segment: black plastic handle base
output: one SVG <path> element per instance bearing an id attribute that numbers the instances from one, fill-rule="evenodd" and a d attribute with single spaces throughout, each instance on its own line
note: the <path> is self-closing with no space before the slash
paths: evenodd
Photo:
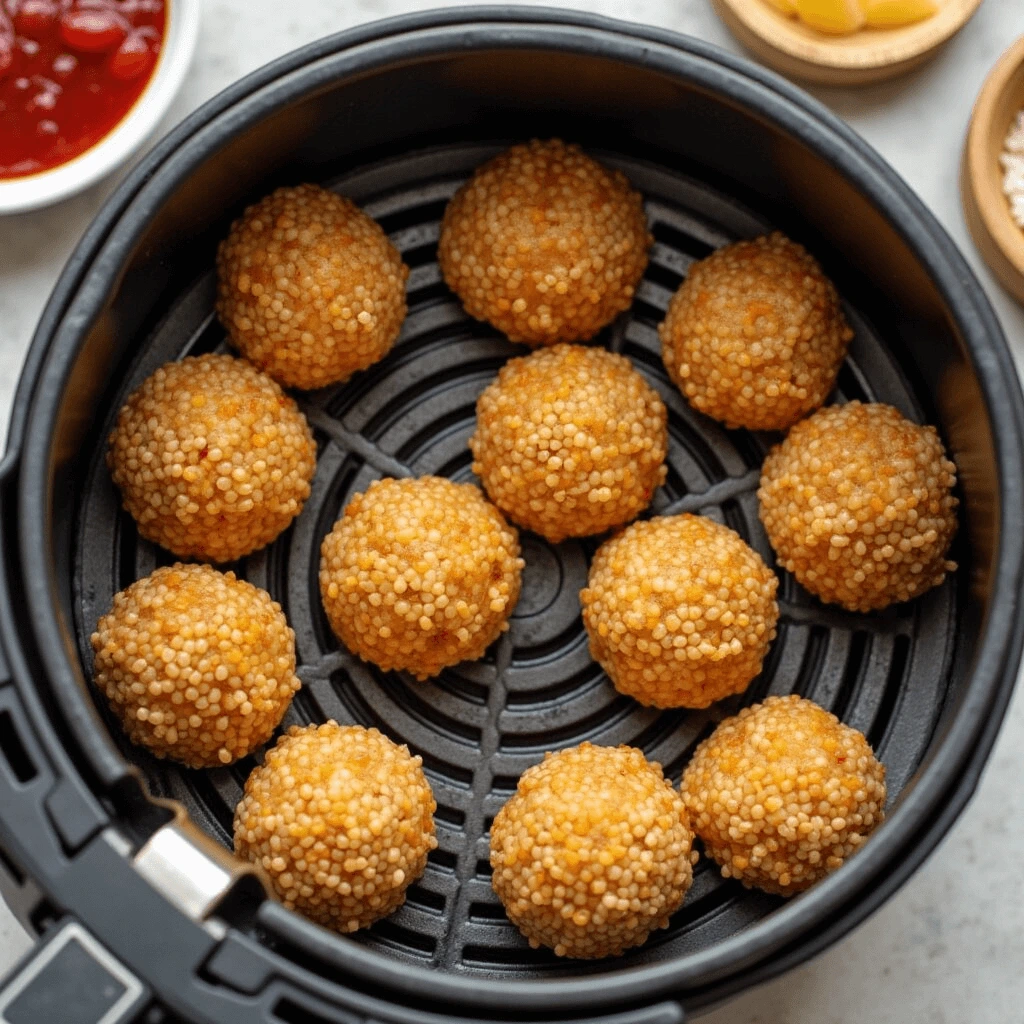
<path id="1" fill-rule="evenodd" d="M 130 1024 L 150 999 L 149 988 L 75 920 L 66 917 L 49 929 L 35 946 L 0 984 L 0 1024 Z"/>

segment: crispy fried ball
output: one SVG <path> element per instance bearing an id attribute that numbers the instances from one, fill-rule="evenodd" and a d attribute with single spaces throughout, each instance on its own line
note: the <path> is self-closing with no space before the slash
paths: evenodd
<path id="1" fill-rule="evenodd" d="M 883 819 L 886 794 L 884 766 L 876 759 L 865 737 L 813 702 L 795 695 L 771 697 L 722 722 L 711 736 L 698 747 L 683 776 L 681 790 L 694 831 L 703 840 L 707 854 L 720 865 L 722 876 L 774 893 L 789 895 L 806 889 L 852 856 Z"/>
<path id="2" fill-rule="evenodd" d="M 823 403 L 832 389 L 853 333 L 846 321 L 835 289 L 811 254 L 779 233 L 726 246 L 693 266 L 673 298 L 660 330 L 665 368 L 690 403 L 700 411 L 732 427 L 766 430 L 783 430 Z"/>
<path id="3" fill-rule="evenodd" d="M 649 504 L 655 490 L 665 479 L 664 461 L 668 445 L 667 412 L 659 396 L 624 357 L 602 349 L 562 344 L 508 362 L 477 402 L 477 428 L 469 443 L 474 456 L 473 469 L 481 479 L 490 498 L 515 522 L 557 543 L 566 537 L 596 534 L 631 520 Z"/>
<path id="4" fill-rule="evenodd" d="M 133 742 L 146 747 L 158 757 L 173 759 L 194 768 L 225 765 L 247 755 L 270 738 L 301 684 L 295 673 L 296 658 L 294 636 L 279 605 L 265 591 L 209 565 L 179 564 L 159 568 L 115 596 L 112 610 L 100 619 L 91 641 L 94 652 L 94 679 Z"/>
<path id="5" fill-rule="evenodd" d="M 520 779 L 517 790 L 496 816 L 491 831 L 492 884 L 508 915 L 534 948 L 545 945 L 561 956 L 590 959 L 617 955 L 644 942 L 652 931 L 668 926 L 670 916 L 680 907 L 692 881 L 692 836 L 684 804 L 656 763 L 648 762 L 640 750 L 626 746 L 602 747 L 587 743 L 546 756 L 543 762 L 528 769 Z"/>
<path id="6" fill-rule="evenodd" d="M 380 226 L 350 201 L 315 185 L 281 188 L 246 210 L 218 250 L 218 289 L 217 312 L 233 344 L 248 358 L 286 386 L 311 389 L 342 381 L 384 357 L 396 340 L 407 311 L 405 289 L 408 269 Z"/>
<path id="7" fill-rule="evenodd" d="M 110 435 L 107 463 L 126 509 L 134 519 L 142 536 L 183 558 L 195 557 L 217 562 L 232 561 L 270 543 L 294 520 L 308 497 L 316 463 L 316 446 L 304 415 L 275 382 L 247 362 L 225 355 L 205 355 L 163 365 L 129 396 Z"/>
<path id="8" fill-rule="evenodd" d="M 433 816 L 437 806 L 422 769 L 422 759 L 374 729 L 328 723 L 290 728 L 248 778 L 234 817 L 235 854 L 263 867 L 283 905 L 339 932 L 353 932 L 385 916 L 403 904 L 408 886 L 424 873 L 429 852 L 437 846 Z"/>
<path id="9" fill-rule="evenodd" d="M 384 479 L 373 482 L 365 493 L 354 495 L 321 547 L 320 585 L 324 606 L 333 630 L 349 650 L 386 670 L 407 670 L 420 680 L 437 675 L 442 669 L 462 661 L 478 659 L 503 631 L 519 596 L 523 564 L 517 534 L 475 486 L 430 476 L 415 479 Z"/>
<path id="10" fill-rule="evenodd" d="M 533 346 L 588 339 L 628 307 L 647 264 L 647 252 L 651 243 L 641 198 L 621 172 L 608 170 L 574 146 L 556 139 L 516 145 L 484 164 L 454 196 L 444 213 L 438 255 L 444 278 L 472 317 L 488 321 L 512 340 Z"/>
<path id="11" fill-rule="evenodd" d="M 957 566 L 945 557 L 956 530 L 955 466 L 947 457 L 935 428 L 911 422 L 889 405 L 852 403 L 825 408 L 793 427 L 785 441 L 773 448 L 764 462 L 759 493 L 760 517 L 780 562 L 802 585 L 825 602 L 840 604 L 847 610 L 865 612 L 910 599 L 941 583 Z"/>
<path id="12" fill-rule="evenodd" d="M 601 664 L 618 690 L 647 706 L 701 708 L 745 689 L 758 672 L 776 632 L 778 609 L 775 599 L 778 581 L 759 555 L 732 530 L 704 517 L 685 514 L 636 523 L 602 544 L 592 561 L 587 587 L 581 592 L 584 624 L 589 635 L 591 655 Z"/>

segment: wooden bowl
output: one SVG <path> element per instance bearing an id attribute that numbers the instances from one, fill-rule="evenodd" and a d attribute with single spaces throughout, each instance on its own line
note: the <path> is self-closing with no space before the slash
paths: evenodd
<path id="1" fill-rule="evenodd" d="M 786 75 L 828 85 L 860 85 L 880 81 L 906 72 L 927 60 L 967 22 L 983 0 L 941 0 L 939 11 L 932 17 L 908 26 L 888 29 L 866 29 L 847 35 L 829 35 L 812 29 L 795 17 L 787 17 L 764 0 L 713 0 L 714 8 L 738 40 L 758 58 Z"/>
<path id="2" fill-rule="evenodd" d="M 961 190 L 966 222 L 979 251 L 997 277 L 1019 302 L 1024 302 L 1024 232 L 1012 218 L 1009 203 L 1002 190 L 1003 172 L 999 162 L 1005 138 L 1017 113 L 1024 107 L 1024 36 L 1004 54 L 988 77 L 975 104 L 964 150 L 961 171 Z"/>

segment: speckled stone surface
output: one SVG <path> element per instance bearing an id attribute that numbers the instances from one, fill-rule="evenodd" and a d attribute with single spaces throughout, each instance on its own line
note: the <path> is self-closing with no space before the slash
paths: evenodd
<path id="1" fill-rule="evenodd" d="M 900 893 L 853 934 L 805 966 L 751 992 L 702 1019 L 711 1024 L 1013 1024 L 1024 1019 L 1024 868 L 1024 788 L 1020 784 L 1024 726 L 1024 689 L 1014 701 L 976 798 L 940 848 Z M 985 271 L 968 238 L 960 210 L 957 179 L 960 149 L 974 99 L 994 60 L 1024 31 L 1024 4 L 1019 0 L 985 0 L 977 16 L 935 60 L 902 80 L 858 90 L 818 89 L 815 93 L 875 145 L 931 207 L 978 270 L 1002 320 L 1019 364 L 1024 363 L 1024 310 L 1014 304 Z M 284 4 L 272 0 L 206 0 L 202 38 L 194 68 L 164 128 L 235 79 L 284 52 L 327 33 L 370 20 L 438 5 L 427 0 L 329 0 Z M 0 420 L 6 421 L 21 362 L 39 313 L 67 255 L 114 184 L 112 180 L 46 211 L 0 220 Z M 705 0 L 561 0 L 561 5 L 656 24 L 737 49 Z M 0 969 L 4 969 L 28 946 L 26 937 L 0 903 Z"/>

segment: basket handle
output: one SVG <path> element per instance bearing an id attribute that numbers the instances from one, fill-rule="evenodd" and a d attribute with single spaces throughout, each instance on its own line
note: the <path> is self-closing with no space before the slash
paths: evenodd
<path id="1" fill-rule="evenodd" d="M 66 916 L 52 926 L 0 984 L 0 1024 L 67 1024 L 71 1019 L 77 1024 L 129 1024 L 151 997 L 148 987 L 116 958 L 76 920 Z"/>
<path id="2" fill-rule="evenodd" d="M 0 1024 L 132 1024 L 139 1021 L 146 1006 L 157 1007 L 150 988 L 108 950 L 79 921 L 66 916 L 49 928 L 39 941 L 0 983 Z M 351 1012 L 327 1006 L 314 997 L 292 990 L 275 1004 L 249 1008 L 248 1013 L 253 1021 L 301 1021 L 319 1024 L 356 1024 Z M 685 1024 L 685 1014 L 680 1003 L 669 1001 L 604 1016 L 582 1018 L 570 1017 L 543 1024 Z M 407 1011 L 409 1024 L 455 1024 L 455 1019 L 426 1012 Z M 460 1024 L 498 1024 L 483 1019 L 459 1019 Z M 372 1024 L 367 1018 L 359 1024 Z M 404 1011 L 394 1011 L 404 1018 Z"/>

